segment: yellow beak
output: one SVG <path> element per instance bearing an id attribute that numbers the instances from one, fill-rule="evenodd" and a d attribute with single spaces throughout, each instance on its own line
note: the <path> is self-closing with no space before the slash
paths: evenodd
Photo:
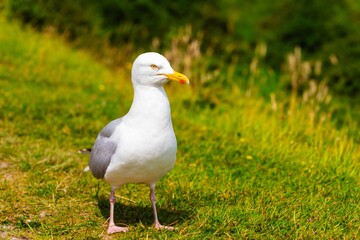
<path id="1" fill-rule="evenodd" d="M 170 80 L 178 81 L 181 84 L 188 84 L 190 83 L 189 79 L 183 74 L 175 71 L 174 72 L 173 74 L 161 74 L 165 76 Z"/>

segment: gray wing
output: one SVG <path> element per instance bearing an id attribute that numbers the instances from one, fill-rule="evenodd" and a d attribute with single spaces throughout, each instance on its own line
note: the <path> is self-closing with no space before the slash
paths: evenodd
<path id="1" fill-rule="evenodd" d="M 121 122 L 121 118 L 112 121 L 104 127 L 98 135 L 90 154 L 90 158 L 89 167 L 94 177 L 99 178 L 97 179 L 103 178 L 106 172 L 108 166 L 110 162 L 112 155 L 115 153 L 117 145 L 115 141 L 111 140 L 110 137 L 113 133 L 115 129 Z"/>

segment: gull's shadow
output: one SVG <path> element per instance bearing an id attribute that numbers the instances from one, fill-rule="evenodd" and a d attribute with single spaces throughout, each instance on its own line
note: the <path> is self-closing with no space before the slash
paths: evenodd
<path id="1" fill-rule="evenodd" d="M 137 203 L 132 203 L 128 205 L 123 203 L 121 199 L 117 199 L 114 210 L 114 218 L 115 224 L 124 225 L 135 225 L 141 222 L 143 224 L 148 227 L 153 225 L 153 212 L 150 200 L 149 201 L 149 206 L 140 206 L 135 204 Z M 188 219 L 190 215 L 189 211 L 183 210 L 176 210 L 170 211 L 167 209 L 162 208 L 157 205 L 157 210 L 158 216 L 160 223 L 166 226 L 168 225 L 172 225 L 176 226 L 177 224 L 182 222 Z M 110 215 L 110 207 L 109 198 L 104 196 L 98 196 L 98 206 L 104 219 L 108 219 Z"/>

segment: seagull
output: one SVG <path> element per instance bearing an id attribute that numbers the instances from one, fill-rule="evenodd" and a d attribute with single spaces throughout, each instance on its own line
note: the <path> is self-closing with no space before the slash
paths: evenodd
<path id="1" fill-rule="evenodd" d="M 154 218 L 154 229 L 167 229 L 171 230 L 175 229 L 174 227 L 161 225 L 158 219 L 156 205 L 155 187 L 158 180 L 171 170 L 174 166 L 176 158 L 177 143 L 172 124 L 170 106 L 168 98 L 163 86 L 168 80 L 173 80 L 183 84 L 189 84 L 189 80 L 184 74 L 174 71 L 169 62 L 165 57 L 160 54 L 153 52 L 148 52 L 140 55 L 135 59 L 132 68 L 131 78 L 134 91 L 134 96 L 132 104 L 127 114 L 120 118 L 114 120 L 109 123 L 100 131 L 90 152 L 90 159 L 88 168 L 95 178 L 102 179 L 111 185 L 111 191 L 109 199 L 110 203 L 110 219 L 107 233 L 111 234 L 119 232 L 127 232 L 129 228 L 125 227 L 116 226 L 114 220 L 114 207 L 116 200 L 115 191 L 124 184 L 133 183 L 145 184 L 149 186 L 150 190 L 150 198 L 152 206 Z"/>

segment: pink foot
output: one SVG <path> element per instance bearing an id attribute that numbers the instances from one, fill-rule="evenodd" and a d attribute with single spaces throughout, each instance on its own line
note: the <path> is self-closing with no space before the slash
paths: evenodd
<path id="1" fill-rule="evenodd" d="M 128 228 L 126 227 L 119 227 L 115 225 L 111 225 L 113 226 L 109 226 L 108 229 L 107 233 L 110 234 L 111 234 L 119 232 L 127 232 L 128 230 Z"/>
<path id="2" fill-rule="evenodd" d="M 171 230 L 177 230 L 177 228 L 170 226 L 164 226 L 159 223 L 157 224 L 155 224 L 154 227 L 156 230 L 164 230 L 162 229 Z"/>

